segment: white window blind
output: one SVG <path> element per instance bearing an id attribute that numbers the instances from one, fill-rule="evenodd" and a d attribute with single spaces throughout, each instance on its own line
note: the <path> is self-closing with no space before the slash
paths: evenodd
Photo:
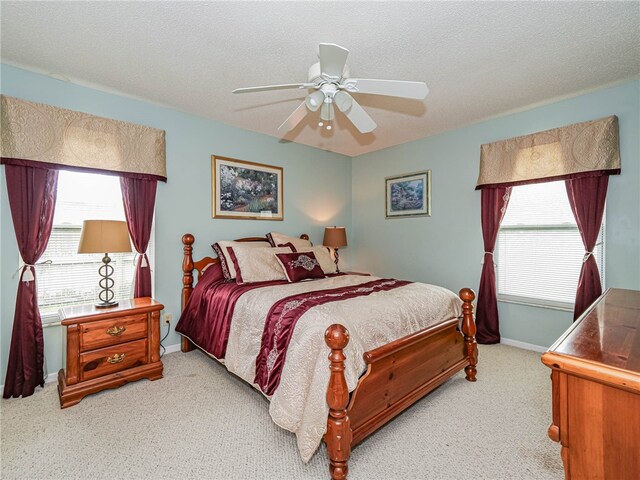
<path id="1" fill-rule="evenodd" d="M 585 251 L 568 199 L 564 181 L 537 184 L 513 187 L 508 207 L 499 232 L 495 255 L 497 270 L 498 298 L 502 300 L 536 304 L 573 309 L 579 277 Z M 605 223 L 604 217 L 594 254 L 604 286 L 604 251 L 603 244 Z"/>
<path id="2" fill-rule="evenodd" d="M 50 260 L 51 264 L 37 265 L 38 299 L 41 315 L 57 314 L 58 309 L 64 306 L 97 302 L 100 289 L 98 269 L 102 263 L 103 254 L 77 254 L 83 220 L 91 219 L 125 220 L 119 177 L 114 176 L 60 171 L 53 227 L 47 248 L 38 263 Z M 116 300 L 131 297 L 135 266 L 135 250 L 132 246 L 133 253 L 109 253 L 114 271 L 112 277 L 115 281 L 114 290 Z M 147 253 L 153 266 L 151 241 Z"/>

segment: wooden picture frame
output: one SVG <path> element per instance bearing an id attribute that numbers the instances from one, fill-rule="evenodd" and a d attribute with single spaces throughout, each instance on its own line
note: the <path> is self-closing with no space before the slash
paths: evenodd
<path id="1" fill-rule="evenodd" d="M 424 216 L 431 216 L 431 169 L 426 171 L 414 172 L 385 178 L 385 218 L 391 218 L 415 217 Z"/>
<path id="2" fill-rule="evenodd" d="M 224 219 L 267 220 L 283 220 L 283 168 L 269 165 L 212 155 L 212 217 Z"/>

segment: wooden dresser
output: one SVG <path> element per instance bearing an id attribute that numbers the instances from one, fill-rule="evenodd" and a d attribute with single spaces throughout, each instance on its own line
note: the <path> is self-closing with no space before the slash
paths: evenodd
<path id="1" fill-rule="evenodd" d="M 552 369 L 552 388 L 553 422 L 548 431 L 549 437 L 562 445 L 561 452 L 566 479 L 609 479 L 613 480 L 640 479 L 640 291 L 608 289 L 563 335 L 542 357 L 543 363 Z"/>
<path id="2" fill-rule="evenodd" d="M 163 366 L 159 355 L 160 332 L 159 315 L 164 306 L 150 298 L 138 298 L 121 301 L 117 307 L 98 309 L 92 305 L 64 308 L 60 310 L 61 324 L 66 327 L 66 370 L 60 369 L 58 376 L 58 390 L 61 408 L 72 406 L 81 401 L 84 396 L 106 389 L 118 387 L 126 383 L 143 378 L 154 380 L 162 378 Z"/>

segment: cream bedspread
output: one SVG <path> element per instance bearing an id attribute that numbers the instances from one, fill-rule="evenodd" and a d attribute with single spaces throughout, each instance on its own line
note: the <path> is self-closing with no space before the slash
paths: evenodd
<path id="1" fill-rule="evenodd" d="M 319 446 L 326 429 L 328 406 L 325 399 L 329 378 L 328 348 L 324 341 L 324 332 L 332 323 L 342 323 L 350 332 L 350 340 L 345 350 L 345 374 L 349 392 L 353 391 L 366 366 L 362 356 L 365 352 L 429 326 L 461 315 L 461 301 L 453 292 L 441 287 L 420 283 L 412 283 L 402 287 L 365 296 L 323 304 L 310 309 L 298 321 L 293 332 L 279 386 L 270 399 L 270 415 L 277 425 L 296 434 L 298 447 L 303 461 L 307 462 Z M 369 282 L 379 277 L 348 275 L 319 280 L 255 289 L 243 294 L 237 301 L 233 315 L 224 364 L 232 372 L 253 385 L 255 376 L 255 361 L 260 349 L 266 314 L 274 303 L 285 297 L 303 292 L 335 288 Z"/>

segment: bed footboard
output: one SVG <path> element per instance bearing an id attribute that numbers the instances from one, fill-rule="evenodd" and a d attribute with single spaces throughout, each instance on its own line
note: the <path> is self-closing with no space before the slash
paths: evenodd
<path id="1" fill-rule="evenodd" d="M 367 370 L 349 399 L 344 372 L 344 350 L 350 337 L 344 326 L 337 324 L 332 325 L 326 330 L 325 341 L 332 351 L 329 356 L 331 373 L 327 394 L 327 400 L 330 410 L 325 438 L 330 459 L 331 479 L 345 479 L 348 471 L 348 460 L 351 448 L 400 413 L 464 368 L 467 381 L 476 381 L 477 349 L 475 338 L 476 327 L 473 317 L 473 302 L 475 295 L 471 289 L 465 288 L 460 291 L 459 295 L 463 302 L 462 336 L 459 330 L 459 319 L 453 319 L 402 338 L 364 354 Z"/>

